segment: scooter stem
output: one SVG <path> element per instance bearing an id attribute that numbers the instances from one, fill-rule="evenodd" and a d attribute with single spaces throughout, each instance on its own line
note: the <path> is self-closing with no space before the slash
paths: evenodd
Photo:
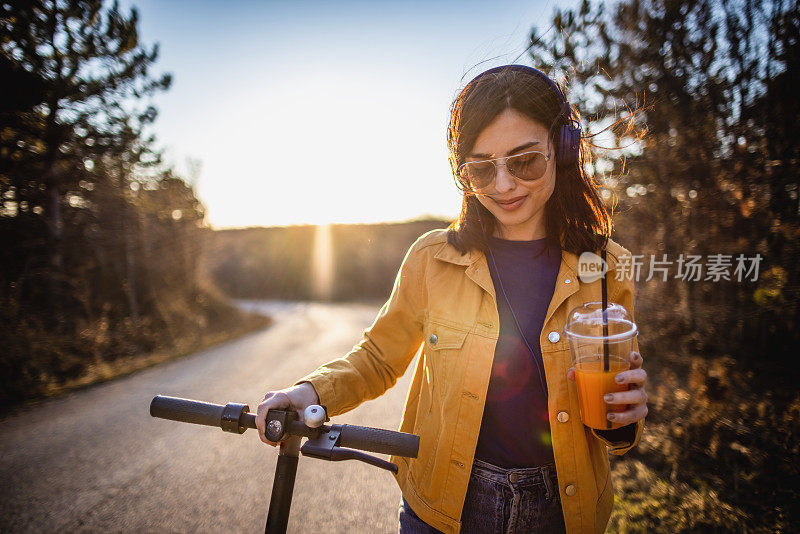
<path id="1" fill-rule="evenodd" d="M 301 436 L 292 436 L 281 443 L 273 484 L 269 510 L 264 534 L 285 534 L 287 529 L 299 456 Z"/>

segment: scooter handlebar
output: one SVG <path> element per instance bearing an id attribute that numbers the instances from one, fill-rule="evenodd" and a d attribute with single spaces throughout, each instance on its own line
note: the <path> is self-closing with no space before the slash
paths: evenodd
<path id="1" fill-rule="evenodd" d="M 248 412 L 249 406 L 237 404 L 220 405 L 194 400 L 158 395 L 150 402 L 150 416 L 176 421 L 220 427 L 225 430 L 241 433 L 248 428 L 256 428 L 255 415 Z M 287 430 L 287 434 L 312 437 L 337 428 L 340 434 L 339 446 L 379 453 L 414 458 L 418 456 L 419 436 L 396 431 L 352 425 L 336 425 L 311 428 L 299 421 L 293 421 Z"/>

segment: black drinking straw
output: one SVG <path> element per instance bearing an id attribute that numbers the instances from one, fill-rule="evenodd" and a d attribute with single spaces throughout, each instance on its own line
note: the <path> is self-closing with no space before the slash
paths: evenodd
<path id="1" fill-rule="evenodd" d="M 607 297 L 607 290 L 606 273 L 601 276 L 602 298 L 602 314 L 603 336 L 603 352 L 604 356 L 603 367 L 604 372 L 609 372 L 609 357 L 608 336 Z M 606 250 L 604 247 L 601 251 L 601 256 L 603 261 L 603 265 L 606 265 Z M 612 424 L 607 418 L 606 421 L 607 428 L 611 428 Z M 608 404 L 606 404 L 606 413 L 608 413 Z"/>
<path id="2" fill-rule="evenodd" d="M 602 314 L 603 336 L 604 367 L 604 372 L 609 372 L 609 358 L 608 337 L 607 294 L 607 284 L 605 275 L 603 275 L 601 284 L 602 286 Z M 606 250 L 602 249 L 601 254 L 604 265 L 606 261 Z"/>

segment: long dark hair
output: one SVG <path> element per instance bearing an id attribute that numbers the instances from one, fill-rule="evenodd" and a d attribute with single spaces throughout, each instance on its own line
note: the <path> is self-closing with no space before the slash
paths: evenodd
<path id="1" fill-rule="evenodd" d="M 509 68 L 480 74 L 467 84 L 452 104 L 447 134 L 450 164 L 457 184 L 464 191 L 466 186 L 459 181 L 456 171 L 471 151 L 478 136 L 495 118 L 507 109 L 513 109 L 549 128 L 554 158 L 558 148 L 558 130 L 570 120 L 579 121 L 578 110 L 564 104 L 551 86 L 534 73 L 508 65 Z M 596 179 L 585 172 L 584 165 L 592 156 L 587 139 L 581 138 L 578 161 L 568 166 L 557 165 L 554 191 L 545 206 L 545 225 L 548 246 L 557 246 L 579 255 L 582 251 L 598 251 L 605 246 L 612 230 L 612 219 L 599 195 Z M 481 220 L 487 235 L 492 235 L 497 220 L 472 194 L 465 192 L 459 217 L 448 226 L 447 241 L 463 254 L 474 248 L 486 252 L 489 246 L 481 229 Z"/>

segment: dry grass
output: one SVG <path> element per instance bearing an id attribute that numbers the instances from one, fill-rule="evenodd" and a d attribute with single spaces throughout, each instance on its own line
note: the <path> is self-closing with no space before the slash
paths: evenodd
<path id="1" fill-rule="evenodd" d="M 150 306 L 149 313 L 136 323 L 129 317 L 115 318 L 108 307 L 98 316 L 76 320 L 61 332 L 48 328 L 32 314 L 16 314 L 17 320 L 0 321 L 0 339 L 5 339 L 0 386 L 0 407 L 5 409 L 40 398 L 56 396 L 79 388 L 121 377 L 162 362 L 183 356 L 268 325 L 271 320 L 262 316 L 243 312 L 210 289 L 191 297 L 177 292 L 165 292 L 164 297 Z"/>
<path id="2" fill-rule="evenodd" d="M 79 377 L 62 382 L 51 380 L 47 381 L 42 387 L 42 397 L 55 397 L 74 390 L 116 379 L 159 364 L 184 357 L 194 353 L 234 339 L 251 332 L 267 326 L 272 322 L 271 318 L 255 315 L 249 315 L 240 325 L 221 331 L 208 333 L 198 337 L 188 337 L 181 340 L 169 349 L 164 349 L 145 354 L 140 354 L 120 357 L 112 361 L 97 360 L 89 364 Z"/>
<path id="3" fill-rule="evenodd" d="M 800 478 L 798 455 L 800 451 L 800 393 L 768 372 L 759 375 L 752 370 L 740 369 L 732 358 L 724 357 L 709 360 L 696 356 L 685 358 L 674 356 L 667 361 L 649 361 L 649 415 L 640 445 L 623 458 L 611 457 L 617 492 L 609 530 L 615 532 L 791 532 L 800 521 L 796 499 Z"/>

